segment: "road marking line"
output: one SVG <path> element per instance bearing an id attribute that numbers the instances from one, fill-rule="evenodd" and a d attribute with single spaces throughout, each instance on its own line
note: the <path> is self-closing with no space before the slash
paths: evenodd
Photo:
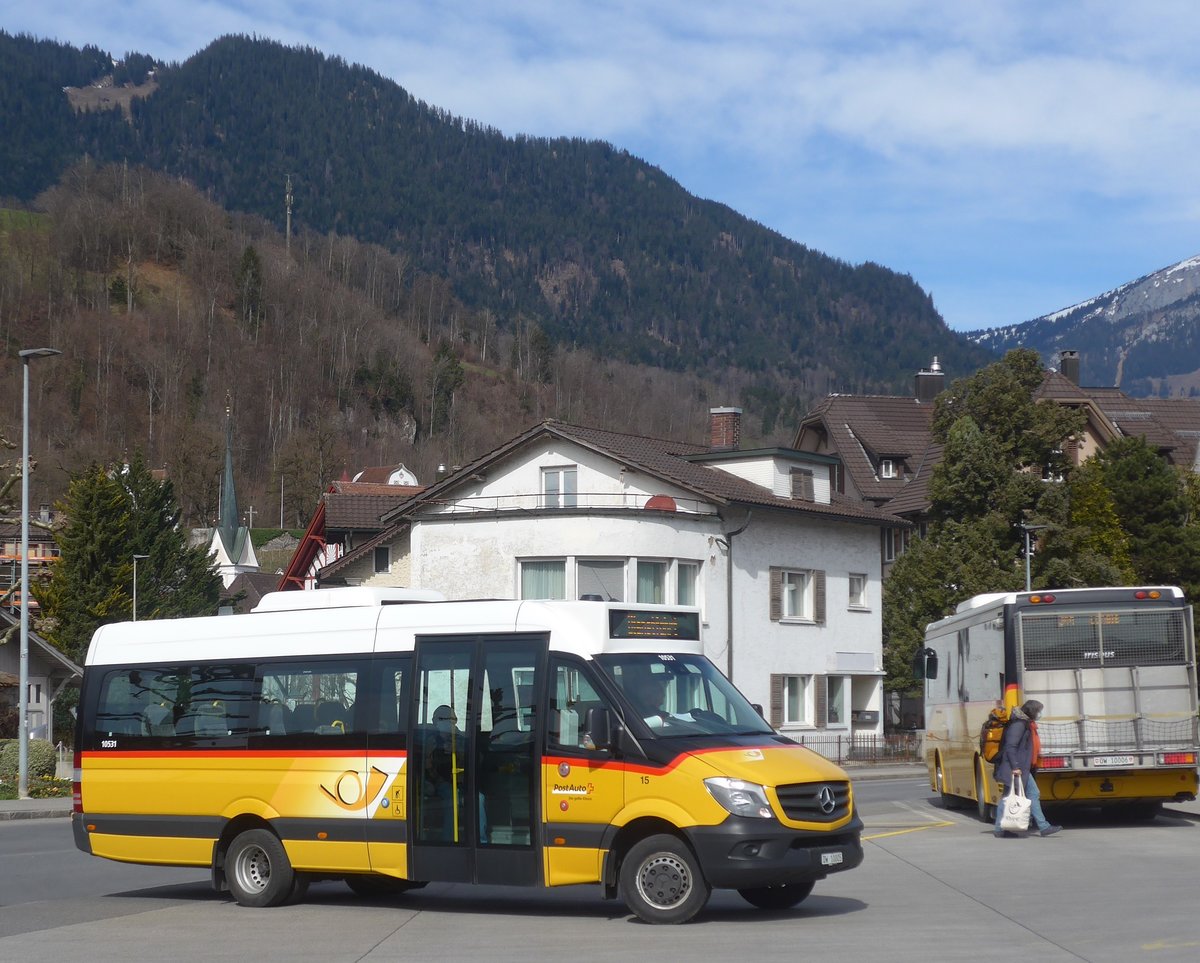
<path id="1" fill-rule="evenodd" d="M 862 839 L 867 840 L 873 840 L 923 831 L 929 829 L 946 827 L 957 825 L 953 822 L 949 821 L 942 821 L 922 826 L 908 828 L 894 831 L 863 836 Z"/>

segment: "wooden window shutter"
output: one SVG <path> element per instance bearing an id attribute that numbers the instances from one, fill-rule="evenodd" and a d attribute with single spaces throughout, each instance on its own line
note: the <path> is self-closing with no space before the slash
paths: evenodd
<path id="1" fill-rule="evenodd" d="M 813 679 L 814 691 L 814 712 L 815 716 L 814 723 L 817 728 L 825 728 L 827 723 L 827 677 L 823 675 L 814 675 Z"/>
<path id="2" fill-rule="evenodd" d="M 778 728 L 783 724 L 784 674 L 771 674 L 770 679 L 770 699 L 769 722 L 772 727 Z"/>
<path id="3" fill-rule="evenodd" d="M 819 624 L 825 624 L 826 618 L 826 573 L 822 570 L 816 570 L 811 574 L 814 581 L 813 595 L 814 603 L 814 621 Z"/>
<path id="4" fill-rule="evenodd" d="M 769 617 L 771 621 L 780 621 L 782 617 L 782 569 L 775 567 L 770 567 L 769 574 L 770 599 L 769 604 Z"/>
<path id="5" fill-rule="evenodd" d="M 814 498 L 814 483 L 813 472 L 808 469 L 792 469 L 790 474 L 791 478 L 791 497 L 796 500 L 802 500 L 812 502 Z"/>

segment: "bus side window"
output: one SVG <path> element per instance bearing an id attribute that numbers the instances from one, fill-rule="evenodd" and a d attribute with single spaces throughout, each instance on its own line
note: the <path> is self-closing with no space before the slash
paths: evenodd
<path id="1" fill-rule="evenodd" d="M 609 703 L 592 684 L 582 666 L 566 663 L 558 659 L 551 659 L 551 695 L 548 740 L 549 747 L 577 751 L 594 751 L 596 747 L 587 731 L 587 711 L 591 708 L 612 708 Z"/>

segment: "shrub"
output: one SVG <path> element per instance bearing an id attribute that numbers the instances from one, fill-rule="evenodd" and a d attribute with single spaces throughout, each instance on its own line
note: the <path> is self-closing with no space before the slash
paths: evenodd
<path id="1" fill-rule="evenodd" d="M 52 779 L 56 774 L 57 758 L 54 746 L 49 741 L 30 739 L 28 747 L 28 777 L 31 782 L 35 779 Z M 7 782 L 14 782 L 18 779 L 19 761 L 19 741 L 15 739 L 4 743 L 0 750 L 0 777 Z"/>

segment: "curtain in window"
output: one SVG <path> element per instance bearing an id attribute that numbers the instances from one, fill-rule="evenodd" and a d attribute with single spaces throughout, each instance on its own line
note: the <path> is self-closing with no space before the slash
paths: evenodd
<path id="1" fill-rule="evenodd" d="M 677 596 L 676 603 L 682 605 L 695 606 L 697 603 L 696 582 L 697 584 L 699 565 L 691 563 L 678 563 L 677 568 Z"/>
<path id="2" fill-rule="evenodd" d="M 521 563 L 521 599 L 566 599 L 565 561 L 530 561 Z"/>
<path id="3" fill-rule="evenodd" d="M 666 563 L 639 561 L 637 571 L 637 603 L 661 604 L 665 603 L 665 587 Z"/>
<path id="4" fill-rule="evenodd" d="M 591 595 L 597 595 L 605 601 L 624 601 L 625 562 L 621 560 L 578 560 L 576 570 L 577 591 L 580 598 Z"/>

